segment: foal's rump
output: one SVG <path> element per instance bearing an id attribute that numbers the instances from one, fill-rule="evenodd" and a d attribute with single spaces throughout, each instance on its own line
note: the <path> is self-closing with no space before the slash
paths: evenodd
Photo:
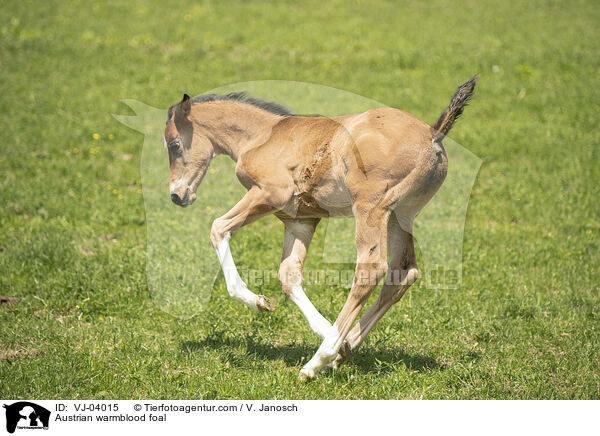
<path id="1" fill-rule="evenodd" d="M 351 142 L 347 145 L 345 153 L 349 169 L 346 180 L 350 192 L 356 192 L 358 196 L 365 194 L 365 186 L 369 187 L 366 194 L 378 199 L 377 204 L 387 209 L 395 209 L 400 206 L 406 209 L 414 209 L 414 216 L 434 194 L 441 185 L 446 175 L 447 163 L 445 152 L 438 153 L 432 141 L 434 132 L 427 124 L 410 114 L 393 108 L 379 108 L 357 115 L 336 118 L 347 128 Z"/>

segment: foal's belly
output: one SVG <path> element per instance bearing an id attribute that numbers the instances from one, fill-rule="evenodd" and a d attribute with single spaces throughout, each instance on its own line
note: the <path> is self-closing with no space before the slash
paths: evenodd
<path id="1" fill-rule="evenodd" d="M 314 199 L 323 209 L 327 210 L 330 216 L 339 216 L 344 217 L 353 215 L 352 208 L 352 203 L 350 193 L 344 184 L 326 182 L 326 183 L 318 185 L 313 191 L 312 195 Z"/>
<path id="2" fill-rule="evenodd" d="M 345 184 L 333 178 L 324 178 L 320 183 L 309 191 L 294 192 L 293 202 L 296 216 L 300 218 L 319 217 L 346 217 L 353 216 L 351 196 Z"/>

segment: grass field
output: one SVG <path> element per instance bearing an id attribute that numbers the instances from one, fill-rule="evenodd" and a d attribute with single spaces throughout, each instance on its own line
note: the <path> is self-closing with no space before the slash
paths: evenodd
<path id="1" fill-rule="evenodd" d="M 0 295 L 19 299 L 0 304 L 0 398 L 56 399 L 161 398 L 230 399 L 600 399 L 600 188 L 600 82 L 600 10 L 594 1 L 347 2 L 156 2 L 10 1 L 0 8 L 0 144 Z M 433 124 L 458 85 L 478 71 L 481 75 L 475 99 L 453 131 L 451 137 L 484 161 L 472 191 L 464 233 L 462 288 L 455 290 L 429 290 L 418 284 L 385 316 L 356 357 L 334 374 L 326 372 L 309 384 L 298 382 L 297 372 L 319 345 L 295 306 L 285 300 L 276 280 L 258 290 L 276 302 L 276 312 L 257 315 L 229 299 L 222 276 L 216 279 L 206 311 L 190 319 L 171 316 L 150 293 L 146 273 L 146 215 L 141 191 L 140 162 L 144 135 L 117 122 L 110 114 L 133 114 L 120 100 L 132 98 L 162 109 L 176 102 L 184 91 L 194 95 L 236 82 L 272 79 L 317 83 L 349 91 L 407 111 Z M 266 219 L 241 230 L 232 241 L 232 252 L 240 268 L 277 269 L 283 230 L 275 219 Z M 307 286 L 312 301 L 330 319 L 334 319 L 345 300 L 347 289 Z M 321 258 L 308 256 L 307 270 L 321 268 Z M 322 229 L 313 248 L 323 247 Z M 207 190 L 218 178 L 206 176 Z M 198 203 L 185 211 L 201 213 Z"/>

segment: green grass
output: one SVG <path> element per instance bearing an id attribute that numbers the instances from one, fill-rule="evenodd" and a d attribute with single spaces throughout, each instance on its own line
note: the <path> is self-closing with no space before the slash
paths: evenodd
<path id="1" fill-rule="evenodd" d="M 0 306 L 0 398 L 388 399 L 393 398 L 458 399 L 600 398 L 599 196 L 600 34 L 600 11 L 594 1 L 480 2 L 313 2 L 206 2 L 198 6 L 185 2 L 56 2 L 9 1 L 0 9 L 0 134 L 2 150 L 0 188 L 0 295 L 19 297 L 18 304 Z M 285 300 L 276 280 L 259 289 L 277 304 L 275 313 L 256 315 L 229 299 L 221 276 L 216 280 L 207 309 L 193 319 L 170 316 L 150 294 L 146 274 L 146 215 L 141 194 L 140 165 L 143 136 L 112 118 L 111 113 L 132 114 L 119 100 L 132 98 L 163 109 L 186 93 L 196 94 L 237 82 L 272 79 L 317 83 L 353 92 L 412 113 L 431 123 L 439 116 L 457 85 L 478 71 L 481 75 L 476 98 L 452 133 L 453 139 L 484 160 L 470 201 L 464 236 L 462 289 L 429 290 L 417 285 L 379 324 L 357 356 L 333 375 L 325 372 L 308 385 L 297 381 L 298 370 L 319 346 L 294 304 Z M 275 219 L 266 219 L 240 231 L 233 239 L 232 252 L 241 268 L 272 269 L 279 263 L 282 227 Z M 316 307 L 333 320 L 346 298 L 347 289 L 307 286 Z M 323 225 L 307 262 L 307 270 L 322 268 Z M 198 204 L 186 211 L 203 211 Z"/>

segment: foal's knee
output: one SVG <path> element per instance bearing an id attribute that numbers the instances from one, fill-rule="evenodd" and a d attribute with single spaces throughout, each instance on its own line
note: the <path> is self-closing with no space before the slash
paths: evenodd
<path id="1" fill-rule="evenodd" d="M 219 219 L 216 219 L 213 223 L 211 227 L 210 238 L 211 244 L 215 250 L 218 250 L 220 243 L 229 235 L 224 229 L 224 227 Z"/>
<path id="2" fill-rule="evenodd" d="M 292 292 L 293 286 L 302 286 L 302 265 L 299 259 L 295 256 L 289 256 L 281 262 L 278 275 L 283 291 L 288 297 Z"/>

